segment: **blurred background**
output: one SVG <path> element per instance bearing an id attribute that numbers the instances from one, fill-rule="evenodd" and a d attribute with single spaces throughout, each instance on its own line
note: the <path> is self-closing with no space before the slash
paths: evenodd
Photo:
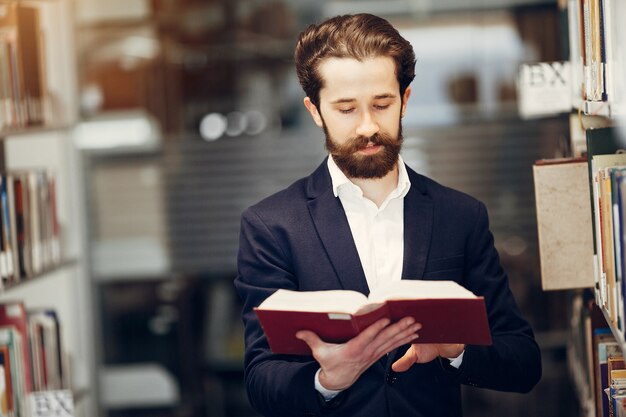
<path id="1" fill-rule="evenodd" d="M 323 134 L 312 122 L 302 103 L 303 95 L 295 74 L 292 55 L 297 35 L 306 25 L 342 13 L 369 12 L 386 17 L 413 44 L 418 60 L 412 94 L 404 121 L 404 160 L 417 171 L 445 184 L 476 196 L 487 204 L 496 244 L 519 306 L 532 325 L 542 350 L 544 371 L 541 383 L 528 395 L 506 394 L 463 387 L 465 416 L 578 416 L 578 405 L 568 376 L 565 357 L 568 294 L 541 291 L 532 170 L 534 160 L 562 155 L 568 143 L 568 115 L 523 121 L 518 115 L 516 80 L 520 63 L 568 60 L 566 14 L 554 0 L 128 0 L 77 0 L 74 7 L 77 26 L 76 43 L 81 121 L 76 131 L 86 211 L 89 270 L 92 282 L 97 396 L 100 415 L 110 417 L 256 417 L 247 401 L 242 376 L 243 343 L 239 301 L 233 289 L 240 213 L 248 206 L 308 174 L 324 159 Z"/>

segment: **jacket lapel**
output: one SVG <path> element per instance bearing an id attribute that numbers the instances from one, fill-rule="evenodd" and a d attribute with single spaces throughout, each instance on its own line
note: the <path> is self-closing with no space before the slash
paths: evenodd
<path id="1" fill-rule="evenodd" d="M 404 247 L 402 279 L 422 279 L 428 255 L 432 233 L 433 221 L 433 204 L 431 199 L 427 196 L 423 178 L 407 167 L 411 184 L 411 188 L 405 197 L 404 206 Z"/>
<path id="2" fill-rule="evenodd" d="M 337 275 L 343 289 L 355 290 L 365 294 L 370 293 L 365 276 L 345 213 L 339 199 L 332 193 L 332 184 L 325 160 L 310 177 L 307 190 L 309 210 L 321 241 Z"/>

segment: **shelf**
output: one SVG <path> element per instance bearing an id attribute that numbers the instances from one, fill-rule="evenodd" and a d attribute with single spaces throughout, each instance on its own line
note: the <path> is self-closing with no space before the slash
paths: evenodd
<path id="1" fill-rule="evenodd" d="M 57 124 L 59 125 L 53 124 L 54 125 L 35 126 L 20 128 L 16 128 L 4 129 L 0 130 L 0 139 L 6 140 L 8 137 L 22 136 L 52 132 L 56 132 L 65 131 L 72 127 L 69 125 Z"/>
<path id="2" fill-rule="evenodd" d="M 0 293 L 7 293 L 17 288 L 23 288 L 32 283 L 45 279 L 50 276 L 59 271 L 69 267 L 77 265 L 77 259 L 68 259 L 63 261 L 34 275 L 27 277 L 22 278 L 21 280 L 15 283 L 10 283 L 5 285 L 4 288 L 0 290 Z"/>
<path id="3" fill-rule="evenodd" d="M 612 116 L 611 111 L 611 106 L 610 102 L 592 101 L 582 101 L 582 112 L 586 115 L 599 116 L 603 116 L 609 118 Z"/>
<path id="4" fill-rule="evenodd" d="M 604 318 L 612 333 L 617 342 L 618 343 L 623 354 L 626 354 L 626 343 L 624 333 L 620 330 L 615 327 L 610 318 L 610 314 L 605 308 L 600 306 L 599 308 L 603 314 Z"/>
<path id="5" fill-rule="evenodd" d="M 422 16 L 437 13 L 447 13 L 456 12 L 479 11 L 493 9 L 502 9 L 526 6 L 536 6 L 547 5 L 552 6 L 555 1 L 543 0 L 488 0 L 460 2 L 455 0 L 445 0 L 421 2 L 416 2 L 408 0 L 378 1 L 380 2 L 368 1 L 356 1 L 337 0 L 326 3 L 323 9 L 324 15 L 328 17 L 348 13 L 352 13 L 356 10 L 360 10 L 364 12 L 386 16 L 397 16 L 408 17 Z"/>

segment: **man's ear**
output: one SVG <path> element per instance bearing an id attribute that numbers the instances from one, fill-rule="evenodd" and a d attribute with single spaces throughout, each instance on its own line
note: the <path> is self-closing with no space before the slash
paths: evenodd
<path id="1" fill-rule="evenodd" d="M 404 94 L 403 95 L 402 101 L 401 116 L 404 117 L 408 100 L 411 94 L 411 88 L 409 85 L 405 90 Z"/>
<path id="2" fill-rule="evenodd" d="M 321 128 L 323 127 L 323 121 L 321 115 L 318 110 L 316 105 L 310 100 L 309 96 L 305 97 L 303 101 L 305 106 L 311 115 L 316 125 Z"/>

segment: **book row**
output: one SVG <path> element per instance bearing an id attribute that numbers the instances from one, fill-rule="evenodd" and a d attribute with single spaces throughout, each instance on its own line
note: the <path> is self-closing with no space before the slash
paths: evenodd
<path id="1" fill-rule="evenodd" d="M 612 100 L 615 94 L 616 84 L 619 80 L 613 77 L 614 64 L 612 43 L 615 36 L 612 31 L 616 22 L 612 21 L 615 16 L 613 0 L 569 0 L 568 7 L 570 30 L 569 43 L 570 41 L 571 61 L 575 67 L 575 71 L 580 74 L 582 89 L 582 99 L 590 101 L 605 101 Z"/>
<path id="2" fill-rule="evenodd" d="M 61 328 L 56 311 L 47 309 L 26 310 L 23 302 L 0 303 L 0 399 L 0 417 L 18 417 L 27 416 L 27 395 L 32 392 L 36 392 L 65 389 L 69 387 L 69 377 L 67 360 L 62 345 Z"/>
<path id="3" fill-rule="evenodd" d="M 615 143 L 615 134 L 612 129 L 599 129 L 588 133 L 589 167 L 591 182 L 592 220 L 594 235 L 594 266 L 598 305 L 602 307 L 607 313 L 610 323 L 623 335 L 626 316 L 624 301 L 626 293 L 625 277 L 626 265 L 625 253 L 626 243 L 624 232 L 626 228 L 626 153 L 609 153 L 618 149 Z"/>
<path id="4" fill-rule="evenodd" d="M 572 307 L 571 335 L 568 345 L 568 360 L 570 372 L 577 388 L 579 398 L 581 402 L 581 415 L 586 416 L 607 417 L 626 416 L 626 368 L 620 344 L 607 324 L 605 317 L 596 304 L 592 295 L 588 293 L 574 296 Z"/>
<path id="5" fill-rule="evenodd" d="M 0 2 L 0 131 L 41 125 L 49 119 L 49 105 L 46 92 L 44 43 L 45 35 L 41 25 L 40 12 L 37 6 L 16 1 Z"/>
<path id="6" fill-rule="evenodd" d="M 13 172 L 0 175 L 0 278 L 0 285 L 5 286 L 13 285 L 49 269 L 58 264 L 61 259 L 60 227 L 57 212 L 56 183 L 54 175 L 44 170 Z"/>

